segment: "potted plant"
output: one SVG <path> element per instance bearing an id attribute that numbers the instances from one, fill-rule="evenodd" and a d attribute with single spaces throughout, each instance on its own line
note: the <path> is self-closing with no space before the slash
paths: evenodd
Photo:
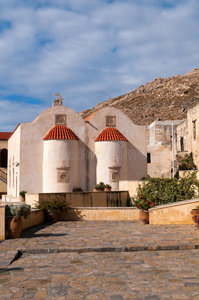
<path id="1" fill-rule="evenodd" d="M 21 217 L 22 217 L 25 219 L 28 217 L 31 211 L 31 206 L 24 203 L 20 203 L 19 205 L 9 204 L 11 205 L 6 205 L 6 219 L 7 219 L 6 223 L 6 227 L 8 234 L 10 238 L 19 238 L 22 230 L 22 225 L 23 225 Z"/>
<path id="2" fill-rule="evenodd" d="M 96 192 L 100 190 L 99 184 L 96 184 L 94 187 L 93 191 Z"/>
<path id="3" fill-rule="evenodd" d="M 199 206 L 195 207 L 197 208 L 191 210 L 191 212 L 190 212 L 192 216 L 192 219 L 195 223 L 197 216 L 199 219 Z"/>
<path id="4" fill-rule="evenodd" d="M 142 193 L 137 196 L 132 198 L 132 201 L 135 207 L 136 206 L 139 210 L 139 219 L 141 223 L 142 224 L 144 225 L 149 223 L 149 209 L 155 206 L 155 204 L 151 201 L 147 199 L 143 193 Z"/>
<path id="5" fill-rule="evenodd" d="M 66 212 L 69 206 L 68 202 L 67 202 L 66 198 L 60 195 L 51 195 L 47 200 L 43 199 L 39 199 L 39 201 L 36 206 L 36 208 L 41 209 L 44 211 L 45 216 L 46 216 L 48 221 L 53 222 L 57 222 L 59 219 L 60 212 Z"/>
<path id="6" fill-rule="evenodd" d="M 94 191 L 104 191 L 105 186 L 104 182 L 100 182 L 100 183 L 95 185 L 94 187 Z"/>
<path id="7" fill-rule="evenodd" d="M 83 192 L 82 188 L 80 187 L 75 187 L 74 189 L 73 187 L 73 192 Z"/>
<path id="8" fill-rule="evenodd" d="M 112 185 L 106 184 L 104 188 L 104 191 L 111 191 L 112 187 L 110 186 Z"/>
<path id="9" fill-rule="evenodd" d="M 20 194 L 21 198 L 21 202 L 25 202 L 25 197 L 26 191 L 21 191 Z"/>

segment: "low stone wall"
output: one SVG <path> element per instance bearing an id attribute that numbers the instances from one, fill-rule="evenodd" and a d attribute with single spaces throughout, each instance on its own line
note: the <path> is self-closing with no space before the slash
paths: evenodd
<path id="1" fill-rule="evenodd" d="M 128 191 L 119 191 L 117 192 L 82 192 L 64 193 L 60 194 L 56 193 L 52 193 L 55 195 L 60 195 L 66 198 L 71 207 L 126 207 L 127 205 L 127 201 L 129 196 Z M 53 194 L 49 193 L 41 193 L 39 194 L 32 195 L 26 194 L 25 200 L 27 204 L 31 205 L 31 207 L 35 207 L 35 205 L 39 199 L 47 200 Z"/>
<path id="2" fill-rule="evenodd" d="M 190 212 L 190 211 L 195 208 L 199 205 L 199 197 L 198 199 L 194 199 L 183 201 L 178 202 L 170 204 L 158 206 L 153 208 L 149 210 L 149 223 L 152 225 L 181 224 L 194 224 L 194 220 L 193 222 Z"/>
<path id="3" fill-rule="evenodd" d="M 44 222 L 44 214 L 42 210 L 38 210 L 36 208 L 34 211 L 33 209 L 27 219 L 22 218 L 23 224 L 22 230 L 23 229 L 25 229 L 39 224 Z"/>
<path id="4" fill-rule="evenodd" d="M 89 220 L 105 220 L 109 221 L 114 220 L 138 220 L 139 216 L 139 210 L 135 208 L 126 208 L 122 207 L 114 208 L 106 207 L 108 208 L 100 207 L 96 208 L 86 207 L 78 207 L 76 208 L 71 208 L 65 213 L 61 213 L 60 218 L 60 220 L 65 221 Z"/>
<path id="5" fill-rule="evenodd" d="M 5 238 L 5 205 L 0 205 L 0 240 L 4 240 Z"/>

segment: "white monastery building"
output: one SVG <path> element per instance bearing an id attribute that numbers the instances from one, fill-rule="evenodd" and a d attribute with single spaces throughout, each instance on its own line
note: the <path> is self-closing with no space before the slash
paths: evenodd
<path id="1" fill-rule="evenodd" d="M 147 176 L 147 150 L 146 127 L 136 125 L 121 111 L 112 107 L 103 108 L 89 116 L 85 120 L 70 108 L 63 106 L 61 96 L 57 93 L 57 99 L 53 101 L 53 106 L 42 113 L 32 122 L 19 124 L 8 141 L 8 180 L 7 195 L 13 197 L 19 197 L 20 191 L 25 190 L 28 194 L 45 193 L 53 193 L 72 192 L 75 187 L 80 187 L 84 191 L 92 191 L 95 184 L 101 181 L 112 186 L 112 190 L 119 190 L 119 180 L 139 180 Z"/>

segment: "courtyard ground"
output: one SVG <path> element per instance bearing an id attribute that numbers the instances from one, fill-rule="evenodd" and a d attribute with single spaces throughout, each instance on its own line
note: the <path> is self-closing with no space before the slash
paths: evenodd
<path id="1" fill-rule="evenodd" d="M 199 231 L 192 225 L 141 225 L 137 222 L 129 221 L 81 221 L 77 222 L 62 222 L 42 224 L 23 231 L 20 239 L 1 241 L 0 246 L 0 299 L 88 299 L 92 300 L 103 299 L 111 300 L 140 299 L 154 300 L 163 299 L 188 299 L 199 300 Z"/>

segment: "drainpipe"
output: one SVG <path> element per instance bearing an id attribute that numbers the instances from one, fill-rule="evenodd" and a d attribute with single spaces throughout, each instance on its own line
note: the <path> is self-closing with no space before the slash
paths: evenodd
<path id="1" fill-rule="evenodd" d="M 174 135 L 173 124 L 171 124 L 172 128 L 172 178 L 174 178 Z"/>

